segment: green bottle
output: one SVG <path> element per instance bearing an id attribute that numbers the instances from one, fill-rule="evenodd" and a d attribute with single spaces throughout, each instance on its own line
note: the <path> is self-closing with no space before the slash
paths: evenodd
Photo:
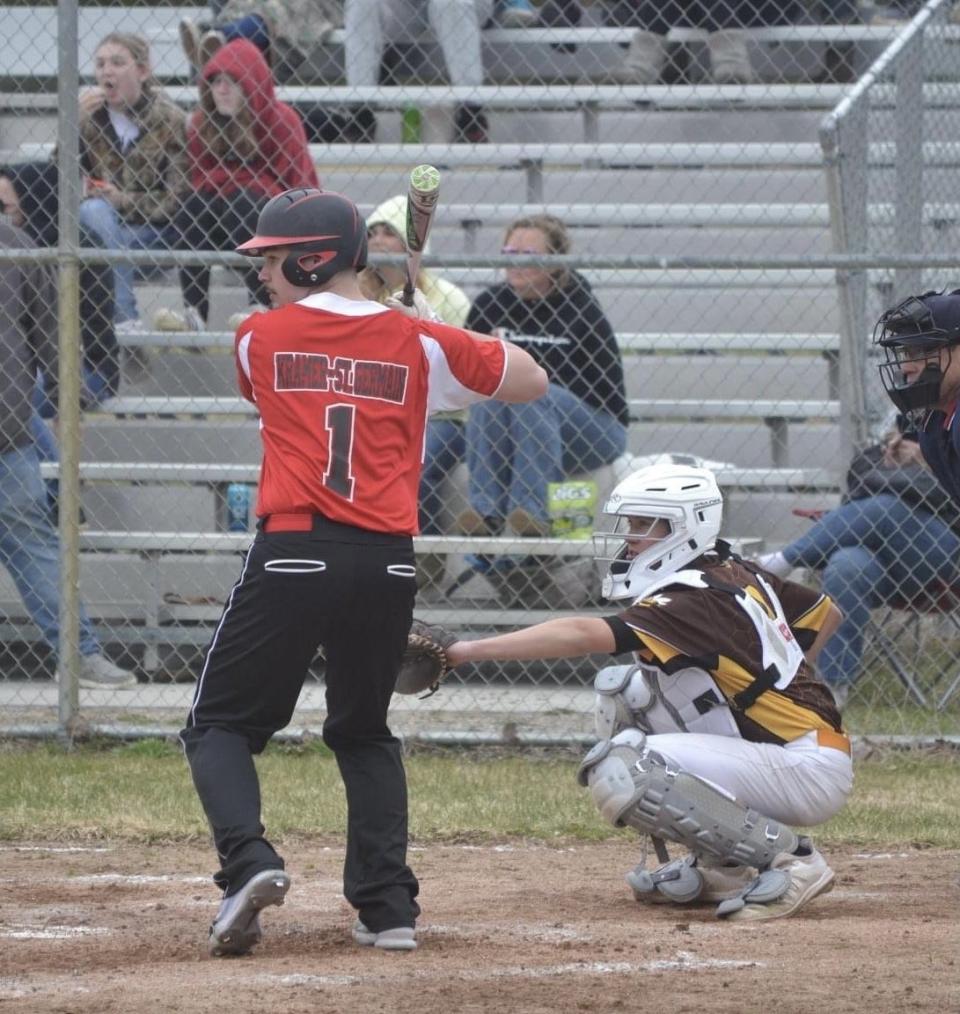
<path id="1" fill-rule="evenodd" d="M 411 105 L 404 108 L 402 115 L 401 132 L 402 143 L 407 144 L 413 144 L 420 143 L 421 139 L 422 113 L 418 107 Z"/>

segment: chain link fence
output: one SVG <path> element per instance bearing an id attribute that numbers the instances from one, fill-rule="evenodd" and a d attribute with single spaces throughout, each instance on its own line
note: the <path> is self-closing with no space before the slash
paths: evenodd
<path id="1" fill-rule="evenodd" d="M 871 358 L 872 321 L 902 295 L 951 283 L 956 262 L 960 32 L 950 2 L 878 7 L 848 2 L 571 2 L 327 3 L 234 0 L 213 6 L 3 6 L 8 43 L 0 60 L 0 191 L 5 219 L 0 270 L 25 287 L 0 303 L 5 385 L 0 530 L 0 692 L 7 731 L 49 733 L 83 726 L 132 736 L 180 725 L 208 642 L 253 531 L 260 452 L 256 413 L 236 392 L 232 329 L 267 300 L 249 263 L 231 251 L 250 234 L 269 194 L 315 183 L 351 196 L 367 217 L 372 258 L 362 284 L 378 300 L 402 284 L 403 198 L 410 168 L 426 161 L 442 170 L 441 201 L 419 285 L 449 322 L 504 334 L 530 347 L 569 397 L 557 417 L 483 410 L 431 421 L 417 545 L 422 578 L 417 613 L 472 637 L 576 612 L 604 615 L 589 535 L 606 493 L 634 468 L 661 455 L 689 455 L 715 468 L 725 496 L 725 533 L 746 556 L 787 548 L 798 580 L 823 583 L 850 617 L 824 672 L 847 695 L 847 724 L 857 734 L 921 737 L 956 735 L 960 715 L 955 588 L 960 592 L 960 527 L 941 505 L 911 503 L 905 520 L 877 496 L 879 516 L 832 529 L 855 454 L 880 437 L 890 413 Z M 391 720 L 399 734 L 451 741 L 590 741 L 593 676 L 603 658 L 474 666 L 456 674 L 428 701 L 397 700 Z M 296 727 L 317 730 L 324 714 L 322 655 L 302 695 Z"/>

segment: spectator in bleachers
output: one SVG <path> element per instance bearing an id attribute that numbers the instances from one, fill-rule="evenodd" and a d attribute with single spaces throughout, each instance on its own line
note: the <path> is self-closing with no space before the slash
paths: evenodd
<path id="1" fill-rule="evenodd" d="M 489 535 L 502 533 L 506 522 L 520 536 L 545 536 L 552 530 L 547 508 L 547 483 L 610 464 L 625 451 L 628 415 L 622 358 L 611 326 L 587 282 L 580 274 L 566 268 L 508 267 L 505 282 L 482 290 L 472 305 L 465 327 L 482 333 L 497 334 L 525 348 L 547 372 L 551 382 L 546 396 L 526 405 L 488 404 L 470 409 L 466 432 L 470 509 L 461 514 L 457 526 L 466 534 Z M 503 255 L 563 255 L 570 251 L 570 239 L 563 221 L 544 214 L 518 219 L 506 230 Z"/>
<path id="2" fill-rule="evenodd" d="M 344 9 L 346 79 L 351 87 L 372 87 L 377 85 L 385 42 L 416 35 L 429 24 L 442 50 L 450 83 L 457 87 L 482 86 L 484 76 L 481 52 L 481 29 L 491 15 L 493 0 L 345 0 Z M 454 112 L 454 143 L 485 143 L 488 139 L 488 121 L 481 107 L 474 103 L 459 103 Z M 365 106 L 356 106 L 347 127 L 347 139 L 356 142 L 375 141 L 377 125 L 373 110 Z"/>
<path id="3" fill-rule="evenodd" d="M 115 331 L 113 273 L 108 265 L 84 264 L 79 271 L 80 327 L 84 397 L 87 404 L 96 403 L 117 393 L 120 378 L 119 351 Z M 45 162 L 17 164 L 0 168 L 0 198 L 11 223 L 26 232 L 38 247 L 55 247 L 58 243 L 58 169 L 57 164 Z M 96 238 L 81 224 L 80 243 L 84 248 L 98 246 Z"/>
<path id="4" fill-rule="evenodd" d="M 801 20 L 803 10 L 798 0 L 662 0 L 617 0 L 607 4 L 607 24 L 637 27 L 622 65 L 610 72 L 611 79 L 622 84 L 657 84 L 665 68 L 667 59 L 666 36 L 672 27 L 702 28 L 708 32 L 707 44 L 711 65 L 711 79 L 718 84 L 742 84 L 754 81 L 755 77 L 747 48 L 748 29 L 754 27 L 791 24 Z"/>
<path id="5" fill-rule="evenodd" d="M 82 356 L 82 400 L 88 408 L 117 393 L 120 377 L 119 352 L 114 323 L 114 274 L 109 265 L 83 264 L 79 272 L 79 319 Z M 0 168 L 0 199 L 9 222 L 29 235 L 39 247 L 55 247 L 58 242 L 58 167 L 53 162 L 19 164 Z M 57 383 L 47 364 L 38 361 L 31 425 L 37 455 L 41 461 L 59 461 L 59 449 L 55 435 L 48 421 L 56 416 L 56 406 L 48 390 Z M 57 523 L 60 482 L 49 478 L 46 482 L 48 504 L 52 522 Z M 98 246 L 97 240 L 81 225 L 80 244 L 85 247 Z"/>
<path id="6" fill-rule="evenodd" d="M 199 71 L 225 43 L 241 38 L 247 39 L 262 51 L 276 78 L 283 81 L 304 61 L 312 50 L 326 39 L 334 29 L 342 25 L 343 0 L 230 0 L 219 9 L 211 24 L 200 24 L 187 17 L 179 22 L 180 39 L 187 59 L 195 70 Z"/>
<path id="7" fill-rule="evenodd" d="M 890 434 L 884 443 L 860 453 L 851 465 L 845 502 L 816 520 L 807 532 L 778 552 L 759 557 L 758 564 L 783 579 L 798 567 L 820 570 L 822 588 L 843 612 L 843 622 L 825 645 L 816 665 L 842 706 L 859 673 L 864 633 L 871 609 L 893 602 L 914 600 L 940 582 L 948 586 L 960 580 L 960 511 L 924 464 L 917 443 L 897 433 Z"/>
<path id="8" fill-rule="evenodd" d="M 85 197 L 80 206 L 80 223 L 96 237 L 96 245 L 117 249 L 148 249 L 173 247 L 176 238 L 172 223 L 181 196 L 187 187 L 185 114 L 162 94 L 153 78 L 148 45 L 139 35 L 113 32 L 101 40 L 95 52 L 96 87 L 80 95 L 80 157 Z M 139 330 L 141 325 L 134 289 L 133 265 L 114 265 L 116 325 L 123 330 Z"/>
<path id="9" fill-rule="evenodd" d="M 233 250 L 255 231 L 258 215 L 266 201 L 287 189 L 319 186 L 299 113 L 276 98 L 273 77 L 260 49 L 244 38 L 223 45 L 203 68 L 198 84 L 200 100 L 187 125 L 191 191 L 186 197 L 177 218 L 179 247 L 194 250 Z M 179 271 L 184 303 L 183 314 L 167 308 L 158 312 L 154 325 L 163 330 L 205 330 L 209 312 L 210 269 L 205 265 L 191 265 Z M 253 310 L 269 302 L 253 268 L 243 272 Z M 249 315 L 250 309 L 232 315 L 232 325 Z"/>
<path id="10" fill-rule="evenodd" d="M 27 263 L 0 263 L 0 562 L 7 568 L 31 616 L 51 650 L 58 649 L 60 586 L 58 538 L 50 518 L 31 426 L 37 365 L 42 364 L 49 376 L 48 394 L 55 403 L 58 363 L 57 293 L 52 274 L 45 266 Z M 136 677 L 113 664 L 103 654 L 89 618 L 81 607 L 79 620 L 80 686 L 119 689 L 136 685 Z M 0 248 L 25 249 L 35 245 L 27 234 L 5 220 L 0 222 Z M 4 220 L 15 216 L 4 196 Z"/>
<path id="11" fill-rule="evenodd" d="M 464 458 L 466 413 L 462 410 L 431 415 L 427 425 L 424 456 L 419 493 L 419 525 L 422 534 L 442 534 L 443 486 L 447 477 Z M 372 254 L 406 254 L 405 230 L 407 199 L 404 194 L 383 201 L 367 218 L 368 251 Z M 464 328 L 470 306 L 470 299 L 459 287 L 429 270 L 421 268 L 416 285 L 443 322 Z M 369 265 L 359 276 L 361 291 L 369 298 L 381 303 L 404 287 L 406 274 L 404 266 Z M 421 583 L 440 585 L 445 568 L 445 555 L 429 554 L 417 558 Z"/>

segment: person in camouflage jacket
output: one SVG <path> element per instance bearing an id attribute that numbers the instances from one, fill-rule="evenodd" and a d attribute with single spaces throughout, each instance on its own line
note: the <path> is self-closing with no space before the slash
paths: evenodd
<path id="1" fill-rule="evenodd" d="M 105 247 L 137 249 L 166 248 L 174 246 L 175 232 L 172 224 L 185 192 L 189 191 L 189 174 L 186 147 L 186 114 L 161 93 L 152 75 L 148 45 L 140 36 L 113 32 L 102 40 L 95 51 L 96 88 L 81 97 L 80 146 L 85 198 L 80 205 L 80 220 Z M 129 265 L 115 266 L 117 324 L 140 322 L 133 287 L 134 269 Z"/>

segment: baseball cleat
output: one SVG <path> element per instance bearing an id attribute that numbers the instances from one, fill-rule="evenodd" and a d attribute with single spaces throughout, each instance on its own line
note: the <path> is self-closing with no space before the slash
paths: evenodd
<path id="1" fill-rule="evenodd" d="M 262 936 L 259 920 L 259 911 L 270 905 L 282 905 L 290 885 L 290 877 L 283 870 L 265 870 L 255 875 L 234 894 L 222 900 L 217 916 L 210 929 L 209 952 L 214 957 L 244 954 L 261 941 Z"/>
<path id="2" fill-rule="evenodd" d="M 749 867 L 740 866 L 732 867 L 707 865 L 701 858 L 687 857 L 683 859 L 670 861 L 651 871 L 641 865 L 626 874 L 626 881 L 633 891 L 636 902 L 652 904 L 664 904 L 717 903 L 740 895 L 755 878 L 755 871 Z"/>
<path id="3" fill-rule="evenodd" d="M 722 902 L 717 909 L 717 916 L 732 921 L 745 922 L 786 917 L 794 914 L 814 898 L 831 890 L 836 876 L 821 854 L 806 841 L 810 850 L 809 855 L 797 855 L 793 853 L 782 853 L 773 860 L 769 869 L 765 871 L 738 897 Z"/>
<path id="4" fill-rule="evenodd" d="M 385 950 L 413 950 L 417 948 L 417 944 L 414 927 L 398 927 L 377 932 L 369 930 L 359 919 L 352 928 L 352 934 L 354 941 L 362 946 L 370 946 Z"/>

